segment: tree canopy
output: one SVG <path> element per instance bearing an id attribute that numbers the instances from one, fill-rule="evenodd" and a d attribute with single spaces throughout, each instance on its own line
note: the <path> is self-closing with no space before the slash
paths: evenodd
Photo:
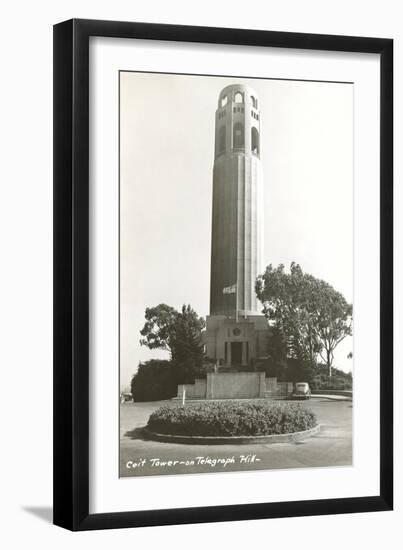
<path id="1" fill-rule="evenodd" d="M 205 326 L 204 319 L 200 317 L 190 305 L 183 305 L 180 311 L 165 304 L 160 304 L 152 308 L 147 308 L 145 313 L 146 323 L 140 332 L 142 337 L 140 344 L 146 346 L 150 349 L 161 349 L 169 351 L 176 383 L 182 383 L 193 382 L 195 377 L 199 376 L 202 372 L 203 368 L 204 353 L 201 334 Z"/>
<path id="2" fill-rule="evenodd" d="M 299 265 L 293 262 L 288 274 L 282 264 L 275 268 L 271 264 L 267 267 L 265 273 L 257 278 L 256 289 L 257 296 L 264 306 L 264 313 L 271 324 L 283 340 L 283 345 L 289 358 L 305 361 L 314 364 L 319 356 L 325 361 L 331 375 L 335 349 L 343 339 L 352 334 L 352 305 L 348 303 L 342 294 L 334 289 L 331 285 L 303 271 Z"/>
<path id="3" fill-rule="evenodd" d="M 146 308 L 145 313 L 145 317 L 146 321 L 144 326 L 140 333 L 143 337 L 140 341 L 140 344 L 146 346 L 150 349 L 160 349 L 167 350 L 171 352 L 174 338 L 174 328 L 178 313 L 174 308 L 165 304 L 159 304 L 158 306 L 150 308 Z"/>

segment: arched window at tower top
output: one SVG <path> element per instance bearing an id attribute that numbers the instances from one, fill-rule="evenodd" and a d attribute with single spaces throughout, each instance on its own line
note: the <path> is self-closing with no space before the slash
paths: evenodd
<path id="1" fill-rule="evenodd" d="M 228 100 L 228 98 L 229 97 L 225 96 L 221 98 L 221 107 L 223 107 L 227 104 Z"/>
<path id="2" fill-rule="evenodd" d="M 235 95 L 234 99 L 235 103 L 243 103 L 243 94 L 240 92 L 236 92 Z"/>

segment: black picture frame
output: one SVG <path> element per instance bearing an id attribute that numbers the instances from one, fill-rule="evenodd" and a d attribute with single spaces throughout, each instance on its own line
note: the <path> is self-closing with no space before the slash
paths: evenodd
<path id="1" fill-rule="evenodd" d="M 393 182 L 393 39 L 320 35 L 249 30 L 73 19 L 54 26 L 54 524 L 73 530 L 85 530 L 255 519 L 392 510 L 393 504 Z M 362 497 L 188 508 L 94 514 L 89 512 L 89 239 L 89 40 L 92 36 L 203 43 L 369 53 L 380 53 L 380 241 L 381 245 L 380 276 L 380 494 Z"/>

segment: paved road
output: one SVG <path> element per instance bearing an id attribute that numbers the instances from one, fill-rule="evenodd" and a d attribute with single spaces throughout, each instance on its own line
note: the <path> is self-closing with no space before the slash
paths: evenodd
<path id="1" fill-rule="evenodd" d="M 194 445 L 163 443 L 145 440 L 140 430 L 147 422 L 149 414 L 165 402 L 139 403 L 127 403 L 121 405 L 121 433 L 120 468 L 122 477 L 187 473 L 199 473 L 213 471 L 237 471 L 257 469 L 277 469 L 350 465 L 352 461 L 352 401 L 333 401 L 325 399 L 314 399 L 307 402 L 301 402 L 302 406 L 310 408 L 315 412 L 322 427 L 320 433 L 302 442 L 290 443 L 234 445 Z"/>

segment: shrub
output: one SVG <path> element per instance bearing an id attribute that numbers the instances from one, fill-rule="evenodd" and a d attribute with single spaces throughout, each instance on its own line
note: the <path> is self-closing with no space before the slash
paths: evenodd
<path id="1" fill-rule="evenodd" d="M 131 383 L 131 390 L 134 402 L 162 400 L 171 398 L 177 394 L 177 386 L 173 374 L 171 361 L 162 360 L 151 360 L 144 363 L 140 363 L 137 372 L 133 377 Z"/>
<path id="2" fill-rule="evenodd" d="M 317 425 L 316 414 L 298 404 L 289 404 L 259 400 L 260 401 L 217 401 L 198 403 L 193 403 L 182 406 L 172 406 L 166 405 L 159 408 L 150 416 L 147 426 L 152 432 L 164 434 L 194 436 L 252 436 L 282 434 L 307 430 Z"/>

